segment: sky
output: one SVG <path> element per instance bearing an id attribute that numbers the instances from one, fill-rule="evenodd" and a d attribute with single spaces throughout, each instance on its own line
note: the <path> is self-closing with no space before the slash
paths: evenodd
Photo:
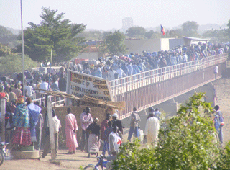
<path id="1" fill-rule="evenodd" d="M 23 27 L 29 27 L 28 22 L 32 22 L 36 24 L 39 24 L 41 20 L 40 16 L 42 12 L 42 7 L 49 7 L 54 10 L 58 10 L 58 13 L 65 12 L 64 19 L 70 19 L 71 23 L 83 24 L 87 25 L 85 29 L 103 30 L 103 31 L 115 29 L 121 29 L 122 25 L 122 19 L 126 17 L 132 17 L 134 25 L 146 28 L 160 26 L 160 24 L 168 28 L 172 28 L 182 24 L 187 21 L 196 21 L 199 25 L 208 24 L 226 24 L 230 18 L 230 0 L 22 0 L 23 22 Z M 17 29 L 21 29 L 21 23 L 20 0 L 0 0 L 0 25 L 6 27 Z"/>

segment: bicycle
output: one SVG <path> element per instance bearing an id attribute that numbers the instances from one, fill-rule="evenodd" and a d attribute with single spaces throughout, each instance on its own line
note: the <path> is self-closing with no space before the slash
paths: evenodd
<path id="1" fill-rule="evenodd" d="M 96 165 L 90 164 L 85 167 L 84 170 L 99 170 L 99 167 L 101 167 L 101 170 L 104 170 L 105 167 L 106 169 L 107 170 L 111 169 L 111 161 L 109 161 L 108 162 L 108 156 L 107 158 L 105 156 L 102 155 L 97 157 L 98 161 L 98 163 Z M 105 158 L 107 159 L 107 160 L 107 161 L 104 161 Z"/>
<path id="2" fill-rule="evenodd" d="M 5 159 L 6 151 L 6 146 L 3 141 L 2 143 L 1 141 L 0 146 L 0 167 L 2 165 Z"/>

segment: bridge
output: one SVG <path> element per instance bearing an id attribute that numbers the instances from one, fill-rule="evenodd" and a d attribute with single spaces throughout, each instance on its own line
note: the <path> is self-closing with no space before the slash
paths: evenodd
<path id="1" fill-rule="evenodd" d="M 210 56 L 201 60 L 189 62 L 167 67 L 162 68 L 158 68 L 154 70 L 142 72 L 141 73 L 119 79 L 113 80 L 109 82 L 109 86 L 112 100 L 116 102 L 125 101 L 126 103 L 125 109 L 120 113 L 120 118 L 123 119 L 130 116 L 134 107 L 138 107 L 138 112 L 147 108 L 161 103 L 185 93 L 198 87 L 220 78 L 226 67 L 227 54 L 219 54 L 221 55 Z"/>

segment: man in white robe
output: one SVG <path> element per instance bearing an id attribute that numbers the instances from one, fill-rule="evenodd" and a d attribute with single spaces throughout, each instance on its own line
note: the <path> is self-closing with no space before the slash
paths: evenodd
<path id="1" fill-rule="evenodd" d="M 145 138 L 146 140 L 147 138 L 147 143 L 153 143 L 154 146 L 158 145 L 157 144 L 157 140 L 160 127 L 160 123 L 157 117 L 155 117 L 155 113 L 154 112 L 150 112 L 147 120 L 144 132 Z"/>

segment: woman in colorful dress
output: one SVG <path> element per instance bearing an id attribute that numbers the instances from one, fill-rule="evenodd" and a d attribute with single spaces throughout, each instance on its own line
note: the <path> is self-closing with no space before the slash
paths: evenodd
<path id="1" fill-rule="evenodd" d="M 76 150 L 76 149 L 78 146 L 78 144 L 76 136 L 76 132 L 78 129 L 77 121 L 75 117 L 76 116 L 72 114 L 70 108 L 68 108 L 67 111 L 68 115 L 66 115 L 65 120 L 65 127 L 66 141 L 66 145 L 69 149 L 69 154 L 74 154 Z"/>
<path id="2" fill-rule="evenodd" d="M 14 133 L 13 140 L 12 144 L 17 144 L 20 146 L 28 146 L 32 144 L 31 138 L 30 127 L 29 118 L 29 114 L 27 106 L 24 102 L 24 98 L 25 97 L 21 96 L 17 99 L 17 106 L 15 110 L 15 113 L 13 119 L 13 126 L 17 128 L 16 129 Z"/>

